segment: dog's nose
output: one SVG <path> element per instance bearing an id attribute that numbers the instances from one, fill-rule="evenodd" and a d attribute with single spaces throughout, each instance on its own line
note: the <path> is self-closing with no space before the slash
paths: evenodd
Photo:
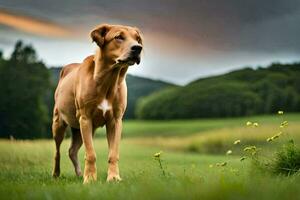
<path id="1" fill-rule="evenodd" d="M 131 47 L 131 51 L 136 54 L 139 54 L 142 50 L 142 46 L 140 45 L 135 45 Z"/>

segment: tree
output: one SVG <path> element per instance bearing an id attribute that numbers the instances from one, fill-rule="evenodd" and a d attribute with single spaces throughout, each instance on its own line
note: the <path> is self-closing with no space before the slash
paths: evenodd
<path id="1" fill-rule="evenodd" d="M 5 138 L 12 136 L 15 138 L 32 138 L 45 137 L 47 134 L 47 127 L 49 123 L 48 111 L 45 102 L 44 98 L 50 85 L 49 78 L 49 73 L 46 67 L 42 62 L 38 60 L 35 50 L 31 46 L 25 45 L 20 41 L 18 41 L 15 46 L 13 53 L 11 55 L 10 59 L 6 60 L 2 59 L 0 63 L 0 137 Z"/>

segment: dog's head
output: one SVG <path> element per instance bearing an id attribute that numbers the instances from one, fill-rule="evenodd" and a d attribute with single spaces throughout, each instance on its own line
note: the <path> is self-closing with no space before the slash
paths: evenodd
<path id="1" fill-rule="evenodd" d="M 141 54 L 140 56 L 143 46 L 142 38 L 138 28 L 126 26 L 114 25 L 102 24 L 91 31 L 91 37 L 93 41 L 97 43 L 97 44 L 101 50 L 101 55 L 107 60 L 111 62 L 121 64 L 128 65 L 134 65 L 135 63 L 140 64 Z"/>

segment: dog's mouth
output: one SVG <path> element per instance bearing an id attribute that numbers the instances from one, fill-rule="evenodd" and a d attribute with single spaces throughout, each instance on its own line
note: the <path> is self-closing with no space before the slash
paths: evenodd
<path id="1" fill-rule="evenodd" d="M 117 59 L 117 63 L 122 64 L 126 64 L 130 66 L 130 65 L 134 65 L 136 63 L 138 66 L 140 63 L 140 55 L 131 55 L 127 57 L 123 59 L 124 58 L 121 58 Z"/>

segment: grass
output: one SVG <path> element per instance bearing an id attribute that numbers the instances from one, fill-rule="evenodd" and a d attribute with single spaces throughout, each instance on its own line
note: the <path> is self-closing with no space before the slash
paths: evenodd
<path id="1" fill-rule="evenodd" d="M 199 155 L 174 152 L 165 152 L 162 154 L 163 164 L 168 175 L 163 176 L 157 163 L 153 158 L 153 152 L 158 151 L 158 148 L 137 146 L 126 140 L 122 142 L 122 151 L 120 167 L 124 181 L 117 183 L 105 183 L 106 160 L 107 150 L 105 141 L 101 139 L 97 139 L 95 143 L 98 156 L 97 164 L 98 168 L 99 179 L 96 183 L 88 185 L 82 185 L 82 178 L 75 178 L 71 163 L 68 159 L 66 154 L 69 141 L 65 141 L 62 147 L 62 177 L 56 180 L 51 177 L 53 146 L 52 141 L 22 141 L 18 142 L 0 141 L 0 155 L 1 159 L 0 168 L 1 172 L 0 177 L 0 191 L 1 199 L 90 199 L 94 198 L 101 199 L 197 199 L 201 198 L 208 199 L 283 199 L 300 197 L 300 177 L 296 176 L 292 178 L 267 176 L 252 171 L 247 162 L 241 163 L 235 159 L 225 167 L 219 167 L 209 168 L 210 163 L 222 162 L 229 159 L 224 156 Z M 80 153 L 81 162 L 83 162 L 83 150 Z"/>
<path id="2" fill-rule="evenodd" d="M 277 116 L 277 118 L 272 115 L 264 115 L 266 116 L 261 116 L 241 117 L 237 118 L 205 119 L 183 120 L 152 121 L 128 120 L 124 122 L 123 131 L 123 138 L 132 137 L 171 137 L 175 136 L 179 137 L 183 137 L 212 130 L 216 130 L 225 128 L 229 129 L 243 126 L 247 121 L 254 121 L 259 123 L 263 122 L 264 125 L 275 125 L 277 126 L 280 120 Z M 285 119 L 291 123 L 300 121 L 300 114 L 297 113 L 293 114 L 284 114 Z M 104 137 L 105 128 L 99 128 L 96 135 L 98 137 Z"/>
<path id="3" fill-rule="evenodd" d="M 267 116 L 260 117 L 228 119 L 223 122 L 219 120 L 198 120 L 171 122 L 170 129 L 173 134 L 169 136 L 164 135 L 168 133 L 168 122 L 142 122 L 138 128 L 139 122 L 125 122 L 126 131 L 132 130 L 129 136 L 124 138 L 121 144 L 121 151 L 120 170 L 123 181 L 119 183 L 106 183 L 107 155 L 107 145 L 104 138 L 95 138 L 95 144 L 97 159 L 98 181 L 92 184 L 82 185 L 82 178 L 76 178 L 72 165 L 67 155 L 70 140 L 65 140 L 62 145 L 61 178 L 53 179 L 51 175 L 54 144 L 52 140 L 17 141 L 0 140 L 0 199 L 7 199 L 126 199 L 226 199 L 300 199 L 300 177 L 299 173 L 293 176 L 275 176 L 270 174 L 262 173 L 251 165 L 249 160 L 239 162 L 239 156 L 235 155 L 226 156 L 225 152 L 219 155 L 192 153 L 185 150 L 193 141 L 203 147 L 204 141 L 223 140 L 232 143 L 236 138 L 241 139 L 241 145 L 246 138 L 254 139 L 258 141 L 272 136 L 274 128 L 278 128 L 278 118 Z M 300 120 L 300 114 L 293 114 L 284 116 L 289 122 L 288 132 L 294 136 L 298 136 L 300 128 L 296 122 Z M 261 125 L 257 128 L 249 129 L 244 133 L 244 125 L 247 120 L 256 121 Z M 157 160 L 153 158 L 154 153 L 158 152 L 163 149 L 161 156 L 163 169 L 167 175 L 163 175 L 162 169 Z M 82 167 L 84 159 L 84 152 L 82 147 L 79 155 Z M 227 162 L 225 167 L 216 167 L 215 163 Z M 177 147 L 172 147 L 170 140 L 175 140 Z M 150 138 L 150 133 L 155 130 L 158 131 Z M 165 134 L 159 138 L 160 130 Z M 226 128 L 226 124 L 233 125 Z M 184 128 L 189 131 L 183 133 Z M 210 167 L 213 163 L 215 167 Z"/>
<path id="4" fill-rule="evenodd" d="M 241 119 L 227 119 L 227 122 L 222 122 L 225 124 L 234 124 L 240 121 L 240 124 L 232 126 L 219 126 L 219 128 L 215 127 L 208 130 L 205 130 L 191 134 L 187 134 L 183 137 L 180 133 L 176 135 L 166 137 L 153 135 L 155 136 L 144 138 L 146 137 L 134 137 L 131 141 L 136 144 L 159 147 L 161 149 L 166 149 L 180 151 L 185 151 L 201 153 L 218 154 L 224 154 L 229 149 L 236 150 L 241 149 L 241 145 L 233 145 L 234 141 L 240 139 L 242 146 L 249 145 L 256 145 L 265 146 L 271 148 L 277 147 L 292 137 L 298 144 L 300 141 L 300 114 L 293 114 L 291 115 L 285 115 L 283 119 L 289 121 L 289 125 L 285 128 L 284 133 L 278 140 L 271 142 L 266 142 L 267 138 L 271 137 L 282 130 L 278 127 L 283 120 L 280 116 L 262 116 L 250 118 L 250 121 L 254 122 L 258 122 L 259 126 L 257 127 L 247 127 L 246 124 L 247 120 L 243 118 Z M 199 127 L 205 122 L 199 121 Z M 234 154 L 240 154 L 240 151 L 234 151 Z M 210 124 L 214 124 L 214 122 L 209 120 Z M 219 123 L 216 121 L 215 125 Z M 189 125 L 188 121 L 186 126 Z"/>

